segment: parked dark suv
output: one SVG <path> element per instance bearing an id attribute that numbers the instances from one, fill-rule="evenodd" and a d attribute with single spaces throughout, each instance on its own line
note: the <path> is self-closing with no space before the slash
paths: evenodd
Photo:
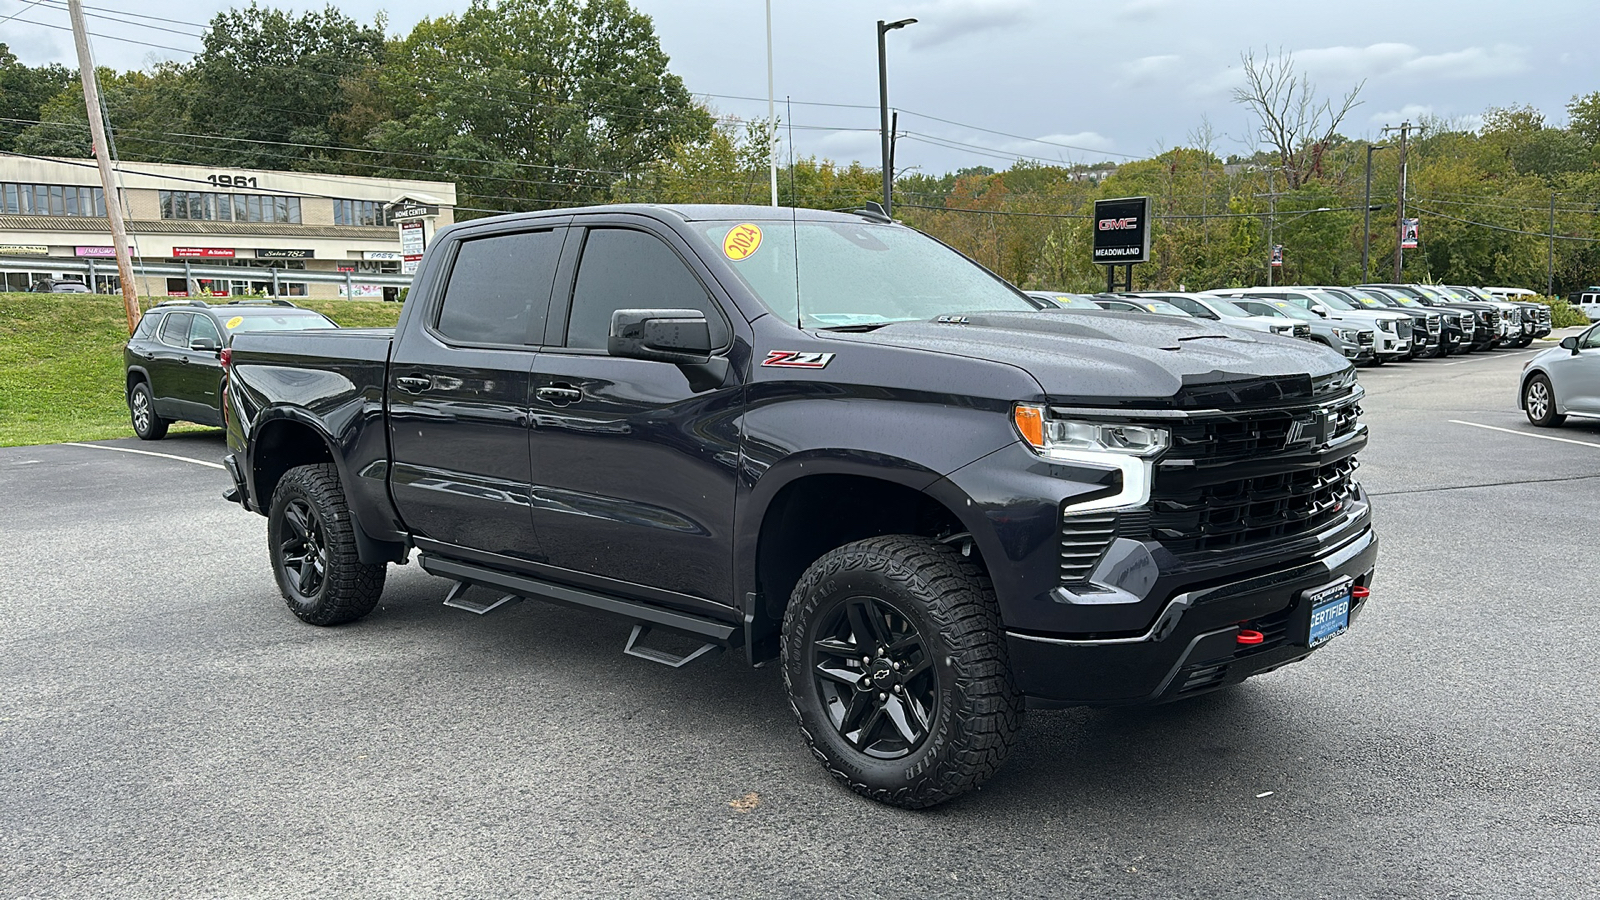
<path id="1" fill-rule="evenodd" d="M 163 439 L 172 421 L 181 420 L 206 425 L 222 426 L 221 384 L 225 374 L 221 354 L 236 333 L 246 331 L 272 331 L 338 328 L 336 324 L 319 313 L 298 307 L 286 300 L 239 301 L 213 306 L 200 300 L 166 301 L 146 313 L 125 347 L 125 388 L 133 429 L 144 440 Z"/>

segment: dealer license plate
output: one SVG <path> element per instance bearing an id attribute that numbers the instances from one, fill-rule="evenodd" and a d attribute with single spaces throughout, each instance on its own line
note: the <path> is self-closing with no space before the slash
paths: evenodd
<path id="1" fill-rule="evenodd" d="M 1310 622 L 1307 645 L 1314 647 L 1348 630 L 1351 593 L 1350 582 L 1344 581 L 1338 584 L 1317 590 L 1307 597 L 1310 608 Z"/>

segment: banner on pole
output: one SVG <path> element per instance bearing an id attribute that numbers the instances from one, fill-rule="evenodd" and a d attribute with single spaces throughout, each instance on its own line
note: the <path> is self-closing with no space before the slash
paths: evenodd
<path id="1" fill-rule="evenodd" d="M 1419 219 L 1415 218 L 1406 218 L 1402 220 L 1401 249 L 1416 249 L 1419 245 L 1418 235 Z"/>
<path id="2" fill-rule="evenodd" d="M 1272 247 L 1270 258 L 1270 265 L 1275 268 L 1281 268 L 1283 265 L 1283 258 L 1284 246 L 1281 244 L 1277 244 Z"/>

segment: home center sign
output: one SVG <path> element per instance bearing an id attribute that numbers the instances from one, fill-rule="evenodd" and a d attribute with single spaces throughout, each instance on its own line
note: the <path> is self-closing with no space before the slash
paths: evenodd
<path id="1" fill-rule="evenodd" d="M 1093 261 L 1098 264 L 1114 265 L 1148 262 L 1151 237 L 1149 222 L 1149 197 L 1134 197 L 1096 201 L 1094 206 L 1092 247 Z"/>

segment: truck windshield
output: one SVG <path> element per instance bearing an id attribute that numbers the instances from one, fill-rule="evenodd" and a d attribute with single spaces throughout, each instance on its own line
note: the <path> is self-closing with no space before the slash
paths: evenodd
<path id="1" fill-rule="evenodd" d="M 225 323 L 228 333 L 268 331 L 303 330 L 339 327 L 335 323 L 319 314 L 313 313 L 296 313 L 288 315 L 272 315 L 260 314 L 238 315 L 229 318 Z"/>
<path id="2" fill-rule="evenodd" d="M 1287 300 L 1259 300 L 1251 302 L 1249 308 L 1253 310 L 1260 310 L 1262 314 L 1290 318 L 1313 321 L 1321 321 L 1321 317 Z"/>
<path id="3" fill-rule="evenodd" d="M 809 328 L 858 328 L 902 321 L 926 320 L 952 313 L 992 311 L 1035 311 L 1034 305 L 1013 288 L 954 251 L 910 228 L 866 222 L 829 221 L 767 222 L 716 221 L 696 223 L 712 247 L 720 249 L 751 290 L 774 315 Z M 741 245 L 734 241 L 747 234 Z"/>

